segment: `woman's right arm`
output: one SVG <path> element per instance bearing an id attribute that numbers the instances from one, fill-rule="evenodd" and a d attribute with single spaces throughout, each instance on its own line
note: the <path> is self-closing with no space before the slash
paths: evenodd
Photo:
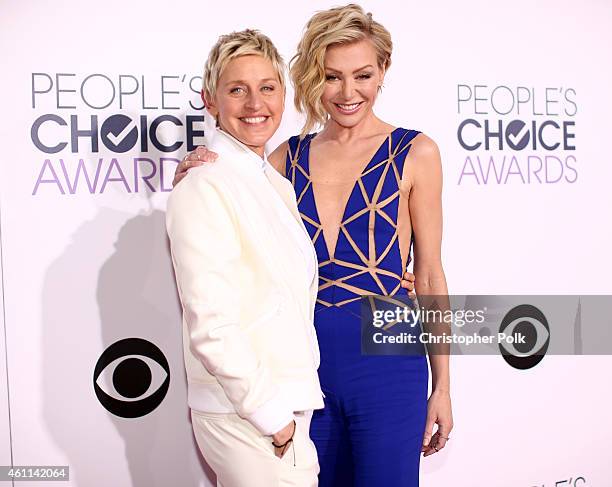
<path id="1" fill-rule="evenodd" d="M 198 146 L 195 150 L 187 154 L 181 162 L 177 165 L 173 182 L 173 187 L 177 185 L 187 174 L 190 169 L 194 167 L 200 166 L 205 162 L 212 162 L 216 161 L 218 154 L 213 151 L 208 150 L 205 146 Z M 281 175 L 285 176 L 285 158 L 288 147 L 288 141 L 285 141 L 274 150 L 268 157 L 269 162 Z"/>

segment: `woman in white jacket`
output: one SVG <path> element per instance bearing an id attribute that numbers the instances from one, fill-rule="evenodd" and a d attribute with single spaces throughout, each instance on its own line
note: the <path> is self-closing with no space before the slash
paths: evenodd
<path id="1" fill-rule="evenodd" d="M 248 30 L 222 36 L 211 51 L 205 67 L 203 96 L 207 110 L 216 119 L 217 127 L 209 147 L 220 155 L 217 163 L 193 169 L 168 200 L 167 225 L 178 288 L 183 308 L 184 355 L 188 382 L 188 398 L 197 445 L 223 487 L 284 485 L 310 486 L 317 485 L 318 464 L 315 448 L 308 435 L 312 410 L 324 407 L 317 372 L 320 354 L 312 321 L 318 281 L 316 254 L 297 209 L 293 185 L 268 164 L 263 147 L 279 127 L 284 107 L 285 90 L 283 61 L 270 40 L 259 32 Z"/>

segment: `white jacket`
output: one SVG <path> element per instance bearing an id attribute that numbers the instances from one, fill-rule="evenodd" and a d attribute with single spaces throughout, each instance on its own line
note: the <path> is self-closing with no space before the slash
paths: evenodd
<path id="1" fill-rule="evenodd" d="M 322 394 L 318 378 L 319 352 L 313 321 L 318 281 L 316 253 L 298 212 L 293 186 L 268 164 L 262 169 L 262 159 L 225 132 L 217 131 L 209 147 L 220 155 L 218 160 L 193 169 L 172 192 L 168 200 L 166 221 L 179 293 L 183 308 L 183 333 L 184 355 L 188 384 L 188 402 L 192 409 L 208 412 L 235 412 L 250 422 L 264 435 L 273 435 L 292 420 L 294 411 L 323 408 Z M 314 276 L 309 270 L 301 249 L 309 249 L 314 260 Z M 303 236 L 298 246 L 292 235 Z"/>

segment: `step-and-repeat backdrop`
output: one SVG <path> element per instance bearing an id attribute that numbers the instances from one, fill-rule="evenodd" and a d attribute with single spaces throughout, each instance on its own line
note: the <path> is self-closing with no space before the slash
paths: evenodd
<path id="1" fill-rule="evenodd" d="M 8 0 L 1 3 L 2 74 L 0 192 L 2 260 L 0 358 L 0 465 L 70 465 L 70 486 L 212 486 L 207 468 L 197 453 L 188 417 L 180 331 L 180 313 L 164 226 L 165 206 L 177 160 L 203 140 L 202 106 L 198 96 L 206 54 L 220 34 L 249 27 L 268 33 L 287 60 L 292 56 L 307 18 L 315 11 L 337 5 L 329 2 L 178 1 L 164 4 L 141 1 L 82 2 L 74 0 L 50 2 Z M 612 84 L 610 62 L 612 8 L 607 2 L 520 1 L 502 5 L 474 0 L 444 2 L 363 2 L 364 6 L 391 31 L 396 49 L 376 112 L 389 123 L 424 131 L 440 145 L 444 170 L 444 263 L 450 291 L 455 294 L 611 294 L 612 203 L 610 151 Z M 452 356 L 451 361 L 455 429 L 445 451 L 422 460 L 422 484 L 430 486 L 610 486 L 611 471 L 607 443 L 612 434 L 608 380 L 611 361 L 608 356 L 548 356 L 528 371 L 515 369 L 498 356 Z M 289 89 L 287 113 L 272 146 L 299 131 L 301 119 L 292 107 Z"/>

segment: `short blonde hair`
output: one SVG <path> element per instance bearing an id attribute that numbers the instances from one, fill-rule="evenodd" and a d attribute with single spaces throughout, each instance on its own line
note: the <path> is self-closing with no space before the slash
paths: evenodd
<path id="1" fill-rule="evenodd" d="M 248 29 L 220 36 L 217 42 L 211 50 L 205 65 L 203 80 L 203 90 L 210 98 L 215 96 L 218 81 L 226 65 L 233 59 L 241 56 L 252 55 L 260 55 L 271 62 L 277 74 L 283 89 L 285 88 L 285 65 L 283 59 L 270 39 L 258 30 Z"/>
<path id="2" fill-rule="evenodd" d="M 389 30 L 373 19 L 371 13 L 366 13 L 361 6 L 354 4 L 318 12 L 309 20 L 302 38 L 298 45 L 297 52 L 290 62 L 290 74 L 295 91 L 294 102 L 297 110 L 307 116 L 301 135 L 308 133 L 318 124 L 322 125 L 327 121 L 328 115 L 320 101 L 324 90 L 325 80 L 324 60 L 327 48 L 333 45 L 353 43 L 365 39 L 371 40 L 376 50 L 379 68 L 386 70 L 391 66 L 392 42 Z"/>

